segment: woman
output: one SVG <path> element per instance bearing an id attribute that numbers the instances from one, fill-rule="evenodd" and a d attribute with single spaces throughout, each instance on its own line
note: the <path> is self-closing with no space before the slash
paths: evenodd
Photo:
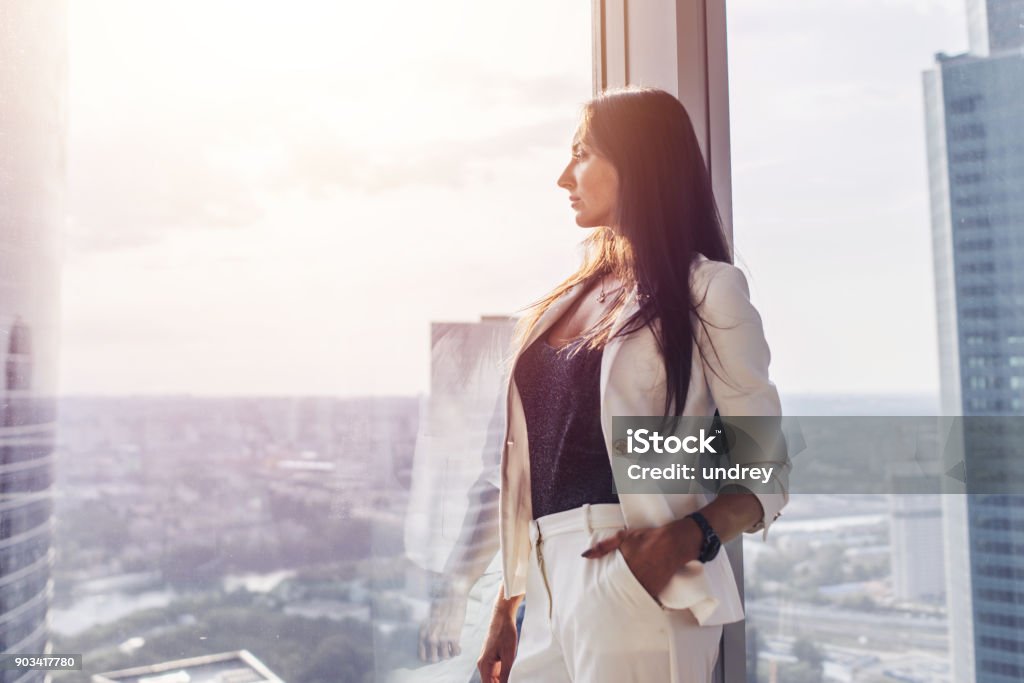
<path id="1" fill-rule="evenodd" d="M 753 416 L 780 416 L 779 396 L 768 376 L 769 353 L 758 314 L 750 304 L 745 277 L 733 266 L 712 193 L 709 176 L 687 113 L 676 98 L 658 89 L 634 88 L 605 93 L 586 104 L 572 147 L 572 158 L 557 183 L 568 191 L 578 226 L 593 229 L 583 266 L 525 316 L 509 383 L 507 437 L 501 465 L 500 532 L 504 577 L 478 667 L 484 681 L 711 681 L 723 625 L 744 617 L 726 553 L 718 553 L 718 543 L 769 526 L 788 499 L 784 474 L 789 462 L 768 439 L 760 444 L 783 472 L 767 492 L 753 493 L 741 482 L 731 482 L 711 501 L 701 494 L 623 494 L 621 500 L 613 491 L 609 458 L 622 447 L 609 439 L 612 415 Z M 525 591 L 527 608 L 517 653 L 516 611 Z"/>
<path id="2" fill-rule="evenodd" d="M 612 416 L 652 415 L 780 416 L 779 396 L 768 376 L 769 351 L 742 272 L 732 265 L 705 167 L 688 114 L 676 98 L 655 88 L 632 88 L 605 93 L 586 104 L 572 147 L 572 158 L 557 183 L 568 191 L 578 226 L 592 229 L 582 267 L 535 306 L 522 321 L 508 385 L 505 440 L 500 467 L 499 534 L 504 578 L 478 665 L 483 681 L 542 682 L 711 681 L 723 625 L 744 618 L 727 553 L 718 552 L 720 542 L 769 526 L 787 501 L 784 474 L 789 461 L 769 436 L 759 444 L 781 472 L 766 488 L 743 481 L 728 482 L 714 500 L 702 493 L 614 493 L 609 459 L 624 446 L 612 437 Z M 515 617 L 525 593 L 527 605 L 519 645 Z M 457 641 L 439 645 L 456 653 Z M 476 576 L 487 562 L 475 559 Z"/>

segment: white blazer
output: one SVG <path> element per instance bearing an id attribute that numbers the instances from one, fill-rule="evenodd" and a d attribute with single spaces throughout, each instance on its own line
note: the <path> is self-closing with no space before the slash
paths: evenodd
<path id="1" fill-rule="evenodd" d="M 700 311 L 709 328 L 696 323 L 690 382 L 683 415 L 713 417 L 716 408 L 722 416 L 781 416 L 779 393 L 769 378 L 770 351 L 765 339 L 760 316 L 751 303 L 746 278 L 738 267 L 697 254 L 691 269 L 691 284 L 698 303 L 707 293 Z M 530 546 L 529 527 L 532 516 L 528 436 L 522 402 L 514 378 L 515 367 L 523 349 L 547 331 L 583 290 L 578 284 L 549 306 L 513 359 L 507 381 L 506 424 L 500 469 L 499 530 L 505 597 L 524 594 Z M 652 331 L 646 327 L 625 337 L 614 337 L 603 350 L 600 374 L 601 423 L 610 459 L 614 450 L 612 435 L 612 416 L 662 416 L 666 389 L 666 369 Z M 706 565 L 695 560 L 676 573 L 658 597 L 668 611 L 689 609 L 701 625 L 726 624 L 744 619 L 743 608 L 727 553 L 721 552 Z M 620 504 L 628 528 L 643 528 L 664 525 L 706 505 L 713 496 L 703 493 L 619 493 Z M 764 509 L 764 518 L 746 531 L 767 530 L 788 500 L 785 472 L 789 459 L 784 457 L 783 476 L 773 477 L 768 493 L 755 493 Z M 635 288 L 613 326 L 614 334 L 638 308 Z M 709 336 L 720 362 L 707 345 Z M 703 360 L 696 344 L 707 350 Z M 726 380 L 711 372 L 710 363 Z M 766 491 L 765 485 L 751 490 Z"/>

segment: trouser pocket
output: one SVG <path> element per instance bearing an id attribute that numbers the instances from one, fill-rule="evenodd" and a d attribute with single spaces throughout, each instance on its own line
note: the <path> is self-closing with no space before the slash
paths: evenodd
<path id="1" fill-rule="evenodd" d="M 661 603 L 653 596 L 647 590 L 637 578 L 629 567 L 620 549 L 616 548 L 613 552 L 613 569 L 610 573 L 611 578 L 620 582 L 623 590 L 630 597 L 632 601 L 639 609 L 643 609 L 661 614 L 663 610 Z"/>

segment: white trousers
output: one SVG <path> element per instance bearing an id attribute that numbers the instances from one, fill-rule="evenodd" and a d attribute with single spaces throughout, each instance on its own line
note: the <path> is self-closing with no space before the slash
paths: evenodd
<path id="1" fill-rule="evenodd" d="M 710 683 L 718 655 L 723 626 L 699 626 L 689 610 L 665 610 L 636 579 L 618 550 L 596 559 L 582 558 L 581 552 L 626 526 L 618 504 L 588 505 L 542 517 L 531 522 L 531 551 L 526 591 L 525 614 L 517 653 L 510 674 L 509 683 L 618 683 L 664 681 L 675 683 Z"/>

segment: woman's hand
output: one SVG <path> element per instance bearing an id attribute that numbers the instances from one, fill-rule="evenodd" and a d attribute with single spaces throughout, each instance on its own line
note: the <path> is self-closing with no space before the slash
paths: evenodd
<path id="1" fill-rule="evenodd" d="M 703 539 L 702 531 L 693 520 L 685 517 L 659 527 L 636 529 L 621 529 L 614 535 L 597 543 L 582 554 L 589 559 L 597 558 L 617 549 L 621 552 L 628 568 L 650 595 L 656 599 L 671 579 L 674 573 L 687 563 L 698 558 Z"/>
<path id="2" fill-rule="evenodd" d="M 509 608 L 495 607 L 488 633 L 477 664 L 482 683 L 507 683 L 517 647 L 518 635 L 516 627 L 516 615 L 519 601 L 514 599 L 509 603 Z"/>
<path id="3" fill-rule="evenodd" d="M 450 579 L 440 579 L 435 587 L 428 617 L 421 625 L 419 636 L 419 656 L 421 660 L 433 662 L 457 656 L 461 653 L 460 639 L 466 613 L 469 588 L 468 582 Z"/>

